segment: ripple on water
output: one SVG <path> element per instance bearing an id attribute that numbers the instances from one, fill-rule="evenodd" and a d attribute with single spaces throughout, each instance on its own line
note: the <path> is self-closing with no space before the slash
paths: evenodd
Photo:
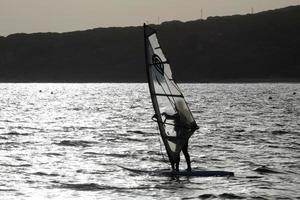
<path id="1" fill-rule="evenodd" d="M 276 130 L 272 131 L 272 134 L 275 135 L 282 135 L 290 133 L 289 131 L 281 130 Z"/>
<path id="2" fill-rule="evenodd" d="M 217 198 L 217 196 L 212 194 L 201 194 L 203 195 L 199 195 L 198 198 L 201 199 L 212 199 Z M 186 199 L 188 199 L 187 197 Z"/>
<path id="3" fill-rule="evenodd" d="M 66 146 L 81 147 L 88 147 L 92 145 L 98 143 L 93 141 L 77 140 L 64 140 L 58 143 L 54 143 L 61 146 Z"/>
<path id="4" fill-rule="evenodd" d="M 104 153 L 88 152 L 84 152 L 84 154 L 89 155 L 101 156 L 108 157 L 123 158 L 130 156 L 128 155 L 130 154 L 126 154 L 110 153 Z"/>
<path id="5" fill-rule="evenodd" d="M 21 133 L 16 131 L 12 131 L 10 132 L 4 133 L 3 135 L 17 136 L 27 136 L 31 134 L 27 133 Z"/>
<path id="6" fill-rule="evenodd" d="M 128 190 L 140 190 L 149 189 L 149 187 L 118 187 L 106 185 L 102 185 L 95 183 L 74 183 L 76 184 L 70 183 L 61 183 L 60 188 L 75 190 L 82 191 L 90 191 L 107 190 L 125 191 Z"/>
<path id="7" fill-rule="evenodd" d="M 259 173 L 265 174 L 272 173 L 282 173 L 274 169 L 271 169 L 271 168 L 264 166 L 260 166 L 262 167 L 258 167 L 258 168 L 253 171 L 255 171 Z"/>
<path id="8" fill-rule="evenodd" d="M 53 176 L 51 177 L 55 176 L 53 177 L 58 176 L 59 176 L 59 174 L 53 173 L 37 172 L 33 173 L 32 174 L 32 175 L 43 176 Z"/>
<path id="9" fill-rule="evenodd" d="M 17 165 L 13 164 L 9 164 L 3 163 L 4 164 L 0 164 L 1 166 L 8 167 L 19 168 L 30 167 L 33 165 L 29 164 L 21 164 Z"/>
<path id="10" fill-rule="evenodd" d="M 146 136 L 151 136 L 159 134 L 156 132 L 148 132 L 136 130 L 127 130 L 127 133 L 132 133 L 141 135 Z"/>
<path id="11" fill-rule="evenodd" d="M 245 199 L 246 197 L 241 196 L 231 193 L 225 193 L 218 195 L 219 198 L 224 199 Z"/>
<path id="12" fill-rule="evenodd" d="M 49 153 L 44 153 L 45 155 L 50 156 L 63 156 L 63 154 L 62 153 L 52 152 L 47 152 Z"/>
<path id="13" fill-rule="evenodd" d="M 112 188 L 108 186 L 104 186 L 94 183 L 86 183 L 74 184 L 62 183 L 60 187 L 61 188 L 76 190 L 83 191 L 90 191 L 101 190 L 112 189 Z"/>

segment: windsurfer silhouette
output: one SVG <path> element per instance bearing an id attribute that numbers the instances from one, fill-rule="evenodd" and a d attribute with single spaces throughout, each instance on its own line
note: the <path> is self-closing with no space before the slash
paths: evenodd
<path id="1" fill-rule="evenodd" d="M 171 160 L 171 164 L 172 170 L 174 170 L 179 171 L 180 155 L 180 151 L 182 151 L 185 157 L 185 158 L 187 165 L 187 171 L 191 171 L 191 165 L 190 156 L 188 152 L 188 145 L 189 139 L 193 132 L 199 128 L 195 122 L 195 121 L 188 117 L 189 116 L 189 112 L 186 107 L 182 99 L 178 101 L 176 101 L 175 107 L 176 113 L 174 114 L 169 114 L 165 112 L 161 113 L 162 116 L 164 116 L 165 120 L 173 120 L 174 122 L 174 130 L 176 133 L 176 143 L 182 143 L 182 147 L 181 149 L 175 157 L 175 160 Z M 156 118 L 156 115 L 152 116 Z"/>

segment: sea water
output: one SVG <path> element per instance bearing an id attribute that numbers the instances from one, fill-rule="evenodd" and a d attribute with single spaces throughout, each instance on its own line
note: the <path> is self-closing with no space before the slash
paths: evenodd
<path id="1" fill-rule="evenodd" d="M 291 199 L 300 198 L 300 84 L 179 84 L 200 128 L 191 138 L 189 148 L 193 168 L 200 170 L 220 170 L 233 171 L 236 177 L 168 177 L 124 169 L 126 168 L 147 171 L 157 171 L 170 169 L 163 145 L 160 140 L 157 124 L 150 119 L 154 113 L 150 98 L 147 84 L 33 84 L 0 84 L 0 199 L 151 199 L 254 199 Z M 186 166 L 183 156 L 180 168 L 185 170 Z"/>

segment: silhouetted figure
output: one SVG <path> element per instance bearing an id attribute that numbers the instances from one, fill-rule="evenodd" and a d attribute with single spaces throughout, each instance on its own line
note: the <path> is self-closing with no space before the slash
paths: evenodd
<path id="1" fill-rule="evenodd" d="M 179 114 L 177 113 L 173 115 L 169 115 L 166 113 L 162 113 L 163 117 L 164 115 L 166 119 L 170 119 L 174 121 L 175 126 L 174 127 L 175 132 L 176 130 L 176 134 L 177 136 L 181 134 L 182 129 L 184 128 L 184 124 L 181 120 Z M 187 170 L 190 171 L 191 171 L 191 166 L 190 157 L 188 151 L 188 138 L 185 143 L 182 147 L 181 151 L 182 151 L 185 157 L 187 165 Z M 176 170 L 177 171 L 179 171 L 180 153 L 181 152 L 179 152 L 175 161 L 175 163 L 174 163 L 172 163 L 172 168 L 174 171 L 174 164 L 175 164 Z"/>
<path id="2" fill-rule="evenodd" d="M 191 171 L 191 165 L 190 156 L 188 152 L 188 146 L 189 138 L 192 133 L 199 128 L 194 121 L 192 121 L 186 116 L 190 115 L 186 112 L 189 112 L 183 102 L 184 101 L 177 101 L 175 106 L 177 113 L 171 115 L 164 112 L 162 114 L 165 118 L 166 119 L 173 120 L 174 122 L 174 131 L 176 132 L 176 136 L 177 140 L 182 140 L 183 144 L 181 151 L 183 152 L 187 165 L 187 171 Z M 172 160 L 171 162 L 172 171 L 173 170 L 179 171 L 180 156 L 180 152 L 178 152 L 178 154 L 173 162 Z M 182 141 L 178 141 L 176 142 L 180 142 Z"/>
<path id="3" fill-rule="evenodd" d="M 271 100 L 272 98 L 270 95 L 268 99 Z"/>

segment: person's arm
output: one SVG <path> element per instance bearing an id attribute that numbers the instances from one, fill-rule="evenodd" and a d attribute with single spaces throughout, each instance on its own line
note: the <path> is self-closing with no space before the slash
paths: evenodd
<path id="1" fill-rule="evenodd" d="M 164 113 L 163 111 L 162 116 L 165 116 L 166 119 L 171 119 L 172 120 L 176 119 L 176 118 L 178 114 L 176 113 L 172 115 L 170 115 L 165 112 Z"/>
<path id="2" fill-rule="evenodd" d="M 151 119 L 155 121 L 156 119 L 157 121 L 157 114 L 154 114 Z"/>
<path id="3" fill-rule="evenodd" d="M 199 129 L 199 128 L 196 123 L 195 121 L 193 122 L 192 122 L 191 126 L 191 130 L 194 131 Z"/>

